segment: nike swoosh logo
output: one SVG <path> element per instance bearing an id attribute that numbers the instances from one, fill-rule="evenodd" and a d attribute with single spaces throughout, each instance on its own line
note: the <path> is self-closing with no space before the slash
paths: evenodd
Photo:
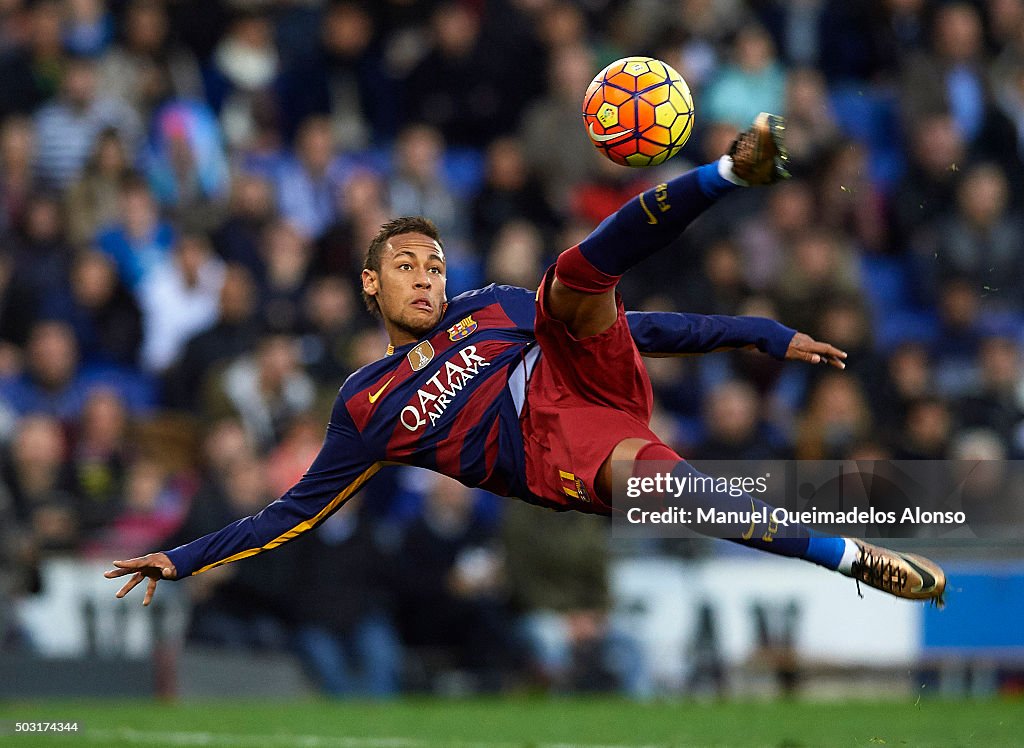
<path id="1" fill-rule="evenodd" d="M 621 132 L 602 135 L 595 133 L 592 121 L 589 125 L 589 134 L 592 139 L 597 142 L 606 142 L 614 140 L 631 133 L 634 129 L 625 130 Z"/>
<path id="2" fill-rule="evenodd" d="M 374 404 L 384 391 L 391 383 L 394 380 L 395 376 L 392 376 L 388 381 L 383 384 L 377 392 L 369 394 L 369 400 L 370 404 Z"/>
<path id="3" fill-rule="evenodd" d="M 936 580 L 934 576 L 911 559 L 906 556 L 903 556 L 904 561 L 914 569 L 921 577 L 922 581 L 922 585 L 916 589 L 912 589 L 912 592 L 919 593 L 932 590 L 936 584 Z"/>

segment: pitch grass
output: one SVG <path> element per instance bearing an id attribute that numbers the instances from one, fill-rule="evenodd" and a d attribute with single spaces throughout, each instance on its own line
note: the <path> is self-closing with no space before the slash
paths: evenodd
<path id="1" fill-rule="evenodd" d="M 922 700 L 917 703 L 806 702 L 728 703 L 659 702 L 640 704 L 614 699 L 514 699 L 459 700 L 407 699 L 386 703 L 312 701 L 280 702 L 237 700 L 167 703 L 148 701 L 73 701 L 9 703 L 0 706 L 1 744 L 13 746 L 100 746 L 104 748 L 180 746 L 279 748 L 573 748 L 615 748 L 679 746 L 770 746 L 778 748 L 845 746 L 1024 746 L 1024 701 L 953 701 Z M 10 735 L 13 720 L 79 720 L 83 727 L 76 735 Z"/>

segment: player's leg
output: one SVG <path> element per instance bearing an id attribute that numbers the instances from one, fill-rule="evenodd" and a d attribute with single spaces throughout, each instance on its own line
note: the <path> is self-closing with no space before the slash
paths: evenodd
<path id="1" fill-rule="evenodd" d="M 665 499 L 680 507 L 695 511 L 699 509 L 742 513 L 758 510 L 768 519 L 762 523 L 738 522 L 735 527 L 716 525 L 715 534 L 737 543 L 778 555 L 800 558 L 842 573 L 868 585 L 900 597 L 941 602 L 945 586 L 945 576 L 940 567 L 927 559 L 878 547 L 857 539 L 823 535 L 797 523 L 781 526 L 770 520 L 772 507 L 744 492 L 740 496 L 718 493 L 712 494 L 693 493 Z M 631 465 L 631 476 L 645 476 L 664 471 L 666 463 L 673 463 L 671 472 L 674 477 L 702 477 L 701 473 L 664 444 L 631 437 L 619 443 L 599 470 L 596 483 L 598 492 L 609 500 L 613 495 L 612 464 Z"/>
<path id="2" fill-rule="evenodd" d="M 720 197 L 742 185 L 770 183 L 786 177 L 785 164 L 786 154 L 782 141 L 782 120 L 774 115 L 762 114 L 734 143 L 729 153 L 718 161 L 695 169 L 636 196 L 611 215 L 580 244 L 563 252 L 556 261 L 554 281 L 547 287 L 545 302 L 550 315 L 564 323 L 576 338 L 590 337 L 608 329 L 616 320 L 615 285 L 627 270 L 674 240 L 696 218 Z"/>

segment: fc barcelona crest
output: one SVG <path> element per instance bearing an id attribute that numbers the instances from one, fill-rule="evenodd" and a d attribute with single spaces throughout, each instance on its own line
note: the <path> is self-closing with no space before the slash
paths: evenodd
<path id="1" fill-rule="evenodd" d="M 447 330 L 448 334 L 451 341 L 457 341 L 465 338 L 474 332 L 478 328 L 478 323 L 473 318 L 471 314 Z"/>
<path id="2" fill-rule="evenodd" d="M 414 372 L 419 371 L 428 365 L 435 355 L 434 349 L 429 341 L 425 341 L 415 346 L 407 355 L 408 360 Z"/>

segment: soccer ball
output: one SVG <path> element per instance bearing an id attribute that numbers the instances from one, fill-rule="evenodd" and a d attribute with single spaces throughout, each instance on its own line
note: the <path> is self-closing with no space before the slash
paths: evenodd
<path id="1" fill-rule="evenodd" d="M 660 164 L 677 153 L 688 139 L 693 127 L 693 101 L 687 84 L 674 69 L 662 61 L 648 57 L 626 57 L 610 64 L 596 76 L 588 88 L 584 98 L 582 111 L 585 127 L 593 145 L 602 153 L 616 163 L 633 167 L 645 167 Z"/>

